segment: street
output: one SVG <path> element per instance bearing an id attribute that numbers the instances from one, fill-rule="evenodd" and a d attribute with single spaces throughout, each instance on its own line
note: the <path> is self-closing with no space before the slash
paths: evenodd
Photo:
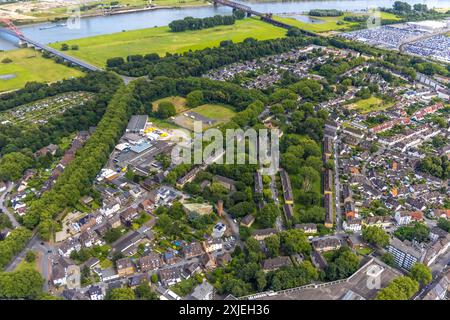
<path id="1" fill-rule="evenodd" d="M 6 189 L 0 196 L 0 210 L 6 214 L 11 222 L 14 228 L 16 228 L 20 226 L 20 225 L 17 221 L 12 213 L 6 208 L 5 204 L 5 200 L 8 194 L 10 193 L 14 186 L 14 184 L 10 182 L 6 182 Z"/>

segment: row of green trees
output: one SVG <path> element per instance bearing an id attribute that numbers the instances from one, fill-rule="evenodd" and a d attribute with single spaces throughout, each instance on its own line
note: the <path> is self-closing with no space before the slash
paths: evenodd
<path id="1" fill-rule="evenodd" d="M 129 117 L 137 111 L 139 104 L 133 97 L 135 84 L 131 84 L 127 87 L 121 85 L 119 89 L 112 98 L 102 119 L 99 123 L 96 130 L 85 145 L 84 147 L 79 150 L 76 157 L 66 168 L 56 182 L 53 188 L 45 193 L 38 199 L 32 202 L 27 213 L 24 218 L 24 224 L 29 228 L 33 228 L 38 225 L 41 238 L 46 240 L 50 239 L 53 233 L 58 230 L 59 226 L 55 220 L 59 214 L 63 212 L 66 207 L 75 205 L 82 196 L 88 194 L 93 180 L 103 165 L 107 160 L 112 149 L 127 125 Z"/>
<path id="2" fill-rule="evenodd" d="M 32 234 L 27 228 L 19 227 L 12 231 L 6 239 L 0 241 L 0 269 L 3 269 L 10 261 L 14 256 L 21 252 L 30 239 Z"/>
<path id="3" fill-rule="evenodd" d="M 209 70 L 240 61 L 245 61 L 269 55 L 285 52 L 290 50 L 319 40 L 318 39 L 299 37 L 288 37 L 288 38 L 260 41 L 253 38 L 248 38 L 239 43 L 233 43 L 230 41 L 223 42 L 220 47 L 208 48 L 201 50 L 186 52 L 182 54 L 166 54 L 165 57 L 157 58 L 155 54 L 143 56 L 133 56 L 132 61 L 125 62 L 123 58 L 113 58 L 107 60 L 107 67 L 123 75 L 134 76 L 142 76 L 147 75 L 152 78 L 158 76 L 181 77 L 194 76 L 198 76 Z"/>
<path id="4" fill-rule="evenodd" d="M 184 19 L 176 20 L 169 23 L 169 27 L 172 32 L 182 32 L 188 30 L 197 30 L 211 28 L 221 25 L 233 25 L 235 22 L 235 16 L 226 16 L 216 15 L 212 17 L 201 18 L 185 17 Z"/>

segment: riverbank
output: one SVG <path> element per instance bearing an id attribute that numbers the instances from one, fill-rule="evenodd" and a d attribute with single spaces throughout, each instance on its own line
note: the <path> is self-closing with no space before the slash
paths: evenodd
<path id="1" fill-rule="evenodd" d="M 109 16 L 127 14 L 166 9 L 184 9 L 209 7 L 213 5 L 207 1 L 195 0 L 190 3 L 183 3 L 181 2 L 176 5 L 159 5 L 131 7 L 128 9 L 119 8 L 108 11 L 102 11 L 98 8 L 95 12 L 89 11 L 86 13 L 81 13 L 81 18 L 87 18 L 103 16 Z M 70 16 L 65 12 L 59 10 L 55 12 L 49 12 L 47 16 L 40 16 L 38 15 L 28 20 L 25 19 L 17 20 L 12 17 L 5 16 L 4 18 L 11 19 L 16 26 L 25 27 L 59 22 L 68 18 Z M 66 8 L 58 8 L 62 9 L 66 10 Z"/>
<path id="2" fill-rule="evenodd" d="M 167 52 L 172 53 L 182 53 L 191 50 L 196 50 L 218 46 L 222 40 L 231 40 L 235 42 L 241 42 L 246 38 L 251 37 L 262 40 L 284 37 L 286 33 L 286 30 L 261 21 L 257 18 L 253 17 L 241 20 L 237 20 L 234 25 L 224 26 L 219 26 L 212 28 L 200 30 L 180 32 L 171 32 L 168 26 L 128 31 L 111 34 L 61 42 L 53 43 L 50 46 L 56 49 L 60 49 L 63 42 L 70 46 L 74 45 L 78 45 L 78 50 L 71 50 L 66 53 L 100 67 L 104 67 L 107 59 L 115 57 L 124 57 L 134 54 L 139 54 L 156 53 L 164 56 Z"/>
<path id="3" fill-rule="evenodd" d="M 18 89 L 23 87 L 28 82 L 45 82 L 49 83 L 69 78 L 83 76 L 82 72 L 76 69 L 57 63 L 50 59 L 43 58 L 41 53 L 29 48 L 3 52 L 0 52 L 0 61 L 7 58 L 13 61 L 9 63 L 0 63 L 0 77 L 4 75 L 4 79 L 0 79 L 0 92 L 4 92 Z"/>

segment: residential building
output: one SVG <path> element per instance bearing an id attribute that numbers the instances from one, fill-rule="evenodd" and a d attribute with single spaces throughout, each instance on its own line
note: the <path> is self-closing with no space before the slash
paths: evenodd
<path id="1" fill-rule="evenodd" d="M 245 227 L 250 228 L 253 223 L 254 223 L 255 219 L 255 217 L 253 215 L 249 214 L 242 218 L 240 225 L 241 225 Z"/>
<path id="2" fill-rule="evenodd" d="M 209 238 L 208 240 L 204 241 L 203 240 L 203 245 L 205 252 L 209 253 L 214 252 L 220 250 L 222 250 L 223 246 L 222 240 L 219 238 Z"/>
<path id="3" fill-rule="evenodd" d="M 134 274 L 135 271 L 134 266 L 132 262 L 129 258 L 123 258 L 116 261 L 116 267 L 118 274 L 121 277 L 125 277 Z"/>
<path id="4" fill-rule="evenodd" d="M 283 192 L 283 193 L 285 204 L 291 204 L 291 206 L 294 202 L 293 194 L 291 184 L 288 173 L 283 169 L 280 170 L 280 175 Z"/>
<path id="5" fill-rule="evenodd" d="M 397 211 L 394 216 L 396 221 L 398 225 L 406 225 L 410 223 L 411 221 L 411 216 L 410 212 L 404 211 Z"/>
<path id="6" fill-rule="evenodd" d="M 410 270 L 412 266 L 416 263 L 422 263 L 424 259 L 425 254 L 424 250 L 412 245 L 409 241 L 405 240 L 404 242 L 394 237 L 390 242 L 387 249 L 389 253 L 391 253 L 394 257 L 396 265 L 405 269 Z"/>
<path id="7" fill-rule="evenodd" d="M 92 300 L 103 300 L 105 295 L 104 294 L 102 289 L 98 286 L 92 286 L 88 289 L 87 293 L 91 301 Z"/>
<path id="8" fill-rule="evenodd" d="M 174 268 L 170 268 L 159 270 L 159 278 L 162 284 L 166 286 L 170 286 L 175 284 L 181 281 L 181 269 L 178 267 L 172 267 Z"/>
<path id="9" fill-rule="evenodd" d="M 280 268 L 286 266 L 291 266 L 292 264 L 290 257 L 286 256 L 278 256 L 280 257 L 266 259 L 262 261 L 261 265 L 264 272 L 272 271 Z"/>
<path id="10" fill-rule="evenodd" d="M 213 298 L 214 290 L 213 286 L 206 281 L 202 283 L 195 287 L 193 293 L 192 291 L 191 298 L 194 300 L 212 300 Z"/>
<path id="11" fill-rule="evenodd" d="M 154 253 L 151 253 L 138 259 L 137 265 L 140 271 L 143 272 L 153 271 L 158 269 L 164 265 L 164 263 L 162 259 L 158 254 Z"/>
<path id="12" fill-rule="evenodd" d="M 360 219 L 354 218 L 350 218 L 343 222 L 343 229 L 346 231 L 356 232 L 360 232 L 362 227 L 362 224 Z"/>
<path id="13" fill-rule="evenodd" d="M 296 224 L 295 227 L 297 229 L 299 229 L 303 231 L 304 233 L 309 234 L 313 234 L 317 233 L 317 228 L 316 224 L 312 223 L 305 223 L 303 224 Z"/>
<path id="14" fill-rule="evenodd" d="M 314 249 L 315 250 L 320 253 L 339 249 L 342 245 L 341 240 L 337 238 L 333 237 L 325 237 L 327 238 L 322 238 L 316 239 L 312 241 L 312 245 Z"/>
<path id="15" fill-rule="evenodd" d="M 273 228 L 269 228 L 265 229 L 262 229 L 256 230 L 252 233 L 252 237 L 259 241 L 271 236 L 277 234 L 277 230 Z"/>
<path id="16" fill-rule="evenodd" d="M 202 246 L 199 242 L 193 242 L 186 244 L 182 249 L 183 257 L 184 255 L 185 259 L 189 259 L 202 255 L 204 252 Z"/>

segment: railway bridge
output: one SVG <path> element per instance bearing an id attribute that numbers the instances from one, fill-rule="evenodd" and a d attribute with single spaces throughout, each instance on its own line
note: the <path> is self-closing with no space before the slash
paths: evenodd
<path id="1" fill-rule="evenodd" d="M 220 5 L 231 7 L 233 11 L 240 10 L 244 12 L 249 16 L 259 16 L 262 21 L 266 22 L 281 28 L 289 29 L 293 27 L 290 25 L 274 19 L 272 13 L 265 13 L 259 12 L 254 10 L 250 7 L 234 1 L 228 0 L 211 0 L 215 6 Z M 312 36 L 318 36 L 314 33 L 306 30 L 301 30 L 304 34 Z"/>

